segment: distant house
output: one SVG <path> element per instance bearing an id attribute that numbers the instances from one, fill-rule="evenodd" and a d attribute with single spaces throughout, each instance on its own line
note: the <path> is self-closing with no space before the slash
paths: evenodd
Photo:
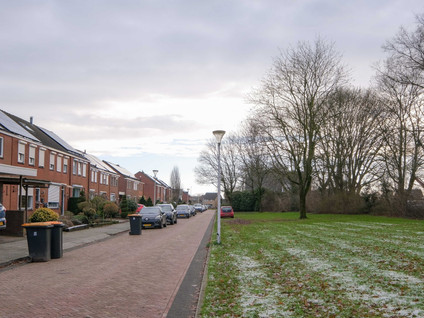
<path id="1" fill-rule="evenodd" d="M 143 171 L 140 171 L 135 174 L 135 176 L 137 179 L 144 183 L 144 197 L 146 200 L 150 197 L 153 202 L 157 201 L 164 202 L 171 202 L 172 189 L 163 181 L 148 174 Z"/>
<path id="2" fill-rule="evenodd" d="M 207 192 L 203 197 L 203 204 L 207 205 L 211 205 L 214 208 L 218 207 L 217 206 L 217 197 L 218 199 L 217 193 L 211 192 Z"/>
<path id="3" fill-rule="evenodd" d="M 83 152 L 84 157 L 86 157 L 90 162 L 89 185 L 89 191 L 88 196 L 90 200 L 96 196 L 101 196 L 110 201 L 114 202 L 118 200 L 119 196 L 119 174 L 109 165 L 95 156 Z"/>
<path id="4" fill-rule="evenodd" d="M 117 164 L 112 163 L 107 161 L 102 161 L 105 163 L 116 172 L 119 176 L 118 185 L 118 189 L 119 199 L 120 201 L 124 195 L 128 199 L 132 199 L 137 201 L 144 195 L 143 182 L 135 177 L 136 176 L 126 169 Z"/>

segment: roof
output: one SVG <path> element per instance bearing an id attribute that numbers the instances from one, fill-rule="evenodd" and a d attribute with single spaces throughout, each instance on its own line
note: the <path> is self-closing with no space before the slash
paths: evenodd
<path id="1" fill-rule="evenodd" d="M 64 152 L 77 157 L 84 158 L 80 153 L 52 131 L 40 127 L 21 118 L 0 110 L 0 124 L 3 129 L 12 133 L 19 136 L 27 138 L 34 141 L 34 142 L 38 142 L 47 147 L 55 149 L 59 151 Z"/>
<path id="2" fill-rule="evenodd" d="M 217 199 L 217 193 L 214 193 L 209 192 L 205 193 L 205 194 L 203 198 L 205 199 L 203 200 L 213 200 Z"/>
<path id="3" fill-rule="evenodd" d="M 153 181 L 157 181 L 155 182 L 167 188 L 170 188 L 164 181 L 149 175 L 143 171 L 139 171 L 139 173 L 141 173 L 148 178 Z"/>
<path id="4" fill-rule="evenodd" d="M 117 172 L 122 175 L 128 177 L 139 180 L 135 177 L 135 175 L 131 173 L 131 172 L 124 168 L 120 166 L 118 165 L 120 164 L 116 164 L 106 161 L 102 161 L 105 162 L 107 164 Z"/>
<path id="5" fill-rule="evenodd" d="M 116 174 L 118 173 L 110 166 L 100 159 L 93 155 L 86 153 L 81 153 L 90 161 L 90 165 L 101 170 L 104 170 L 111 173 Z"/>

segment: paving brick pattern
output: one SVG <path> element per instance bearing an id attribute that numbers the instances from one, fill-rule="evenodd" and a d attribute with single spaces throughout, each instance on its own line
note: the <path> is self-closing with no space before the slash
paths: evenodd
<path id="1" fill-rule="evenodd" d="M 143 230 L 141 235 L 119 234 L 109 239 L 64 253 L 63 258 L 41 263 L 32 263 L 8 269 L 0 272 L 0 298 L 1 302 L 0 317 L 83 317 L 87 318 L 124 317 L 165 317 L 207 228 L 213 216 L 213 211 L 208 211 L 188 219 L 178 219 L 179 224 L 162 229 L 153 229 Z"/>

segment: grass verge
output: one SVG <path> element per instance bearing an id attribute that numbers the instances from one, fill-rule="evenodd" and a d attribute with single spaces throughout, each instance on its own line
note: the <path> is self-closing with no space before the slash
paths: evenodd
<path id="1" fill-rule="evenodd" d="M 420 221 L 362 215 L 309 215 L 307 220 L 298 220 L 298 213 L 237 213 L 235 219 L 222 220 L 221 245 L 212 244 L 208 270 L 208 281 L 201 313 L 201 317 L 424 317 L 424 222 Z"/>

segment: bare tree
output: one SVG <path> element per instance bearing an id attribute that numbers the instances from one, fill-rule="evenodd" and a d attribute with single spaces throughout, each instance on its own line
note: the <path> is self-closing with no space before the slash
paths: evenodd
<path id="1" fill-rule="evenodd" d="M 244 123 L 235 141 L 238 150 L 238 154 L 240 161 L 240 168 L 242 181 L 246 188 L 256 194 L 259 205 L 257 208 L 261 211 L 262 198 L 264 191 L 264 185 L 266 178 L 270 173 L 271 169 L 271 165 L 266 145 L 260 132 L 260 129 L 255 119 L 251 118 Z"/>
<path id="2" fill-rule="evenodd" d="M 402 67 L 398 67 L 392 70 L 391 74 L 386 74 L 386 76 L 391 76 L 392 80 L 400 82 L 404 84 L 410 84 L 424 89 L 424 14 L 416 17 L 417 25 L 415 30 L 411 32 L 402 27 L 396 36 L 391 40 L 386 43 L 383 47 L 391 56 L 392 63 Z"/>
<path id="3" fill-rule="evenodd" d="M 177 202 L 178 203 L 180 197 L 181 187 L 181 180 L 179 170 L 180 169 L 176 166 L 174 166 L 172 171 L 171 173 L 170 180 L 172 191 L 172 198 L 173 202 Z"/>
<path id="4" fill-rule="evenodd" d="M 235 190 L 238 185 L 240 176 L 239 169 L 239 163 L 237 154 L 237 150 L 234 144 L 234 136 L 230 134 L 224 138 L 221 144 L 221 181 L 226 199 L 231 200 L 231 195 Z M 217 186 L 218 174 L 218 162 L 217 145 L 214 138 L 207 142 L 205 149 L 201 151 L 198 159 L 199 165 L 195 167 L 196 182 L 200 184 L 211 184 Z"/>
<path id="5" fill-rule="evenodd" d="M 358 89 L 339 89 L 327 99 L 327 119 L 320 129 L 320 134 L 317 158 L 317 179 L 319 179 L 320 188 L 324 190 L 328 189 L 330 193 L 350 193 L 359 195 L 363 187 L 367 186 L 376 181 L 379 177 L 378 165 L 376 163 L 382 143 L 381 133 L 382 109 L 382 102 L 372 90 L 362 91 Z"/>
<path id="6" fill-rule="evenodd" d="M 378 69 L 378 73 L 376 79 L 380 93 L 385 102 L 386 106 L 384 114 L 384 124 L 382 130 L 384 145 L 382 149 L 382 159 L 385 167 L 386 185 L 389 193 L 393 191 L 396 205 L 394 206 L 401 215 L 405 215 L 408 200 L 412 190 L 418 172 L 424 165 L 424 152 L 422 142 L 424 127 L 422 120 L 424 112 L 423 90 L 420 85 L 416 85 L 409 82 L 405 82 L 403 77 L 398 75 L 409 73 L 408 78 L 413 79 L 419 77 L 419 73 L 412 69 L 406 70 L 404 64 L 399 64 L 399 60 L 391 56 L 385 61 L 383 66 Z"/>
<path id="7" fill-rule="evenodd" d="M 273 67 L 260 88 L 251 94 L 250 100 L 256 107 L 256 117 L 261 124 L 262 132 L 267 138 L 268 149 L 274 164 L 278 171 L 298 186 L 299 194 L 300 218 L 306 218 L 306 197 L 312 184 L 313 164 L 320 128 L 326 119 L 325 104 L 328 97 L 334 90 L 344 83 L 347 75 L 341 64 L 341 56 L 335 52 L 333 46 L 319 39 L 312 45 L 308 43 L 299 43 L 296 48 L 290 48 L 275 59 Z"/>

